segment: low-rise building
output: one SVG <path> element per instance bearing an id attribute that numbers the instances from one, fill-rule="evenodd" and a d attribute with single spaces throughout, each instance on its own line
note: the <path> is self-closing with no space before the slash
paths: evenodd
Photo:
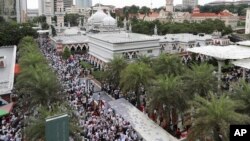
<path id="1" fill-rule="evenodd" d="M 4 46 L 0 47 L 0 97 L 5 100 L 8 101 L 10 101 L 10 95 L 12 92 L 13 87 L 14 83 L 14 74 L 15 70 L 16 56 L 16 46 Z"/>

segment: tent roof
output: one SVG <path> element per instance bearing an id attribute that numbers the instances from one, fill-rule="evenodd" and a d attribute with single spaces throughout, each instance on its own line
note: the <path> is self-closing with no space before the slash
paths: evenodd
<path id="1" fill-rule="evenodd" d="M 238 45 L 246 46 L 250 46 L 250 41 L 248 40 L 246 41 L 242 41 L 235 43 Z"/>
<path id="2" fill-rule="evenodd" d="M 5 116 L 3 115 L 9 114 L 13 107 L 14 103 L 12 102 L 8 104 L 0 107 L 0 116 Z"/>
<path id="3" fill-rule="evenodd" d="M 240 60 L 234 61 L 231 63 L 234 64 L 236 66 L 248 69 L 250 69 L 250 59 L 244 59 Z"/>
<path id="4" fill-rule="evenodd" d="M 223 60 L 228 59 L 243 59 L 250 58 L 250 48 L 248 47 L 238 46 L 234 45 L 230 45 L 228 46 L 222 46 L 224 47 L 218 46 L 210 46 L 200 47 L 188 48 L 187 51 L 195 53 L 201 54 L 212 57 Z"/>

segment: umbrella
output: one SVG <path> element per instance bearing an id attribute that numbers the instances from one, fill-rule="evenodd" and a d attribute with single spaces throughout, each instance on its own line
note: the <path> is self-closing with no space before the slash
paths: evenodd
<path id="1" fill-rule="evenodd" d="M 13 107 L 13 104 L 15 103 L 12 102 L 8 104 L 0 107 L 0 117 L 4 116 L 5 115 L 9 114 Z"/>

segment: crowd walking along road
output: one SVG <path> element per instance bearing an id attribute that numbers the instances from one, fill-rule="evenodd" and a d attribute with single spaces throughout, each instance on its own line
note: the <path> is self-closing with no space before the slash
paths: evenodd
<path id="1" fill-rule="evenodd" d="M 86 55 L 75 55 L 65 60 L 53 50 L 49 42 L 48 38 L 39 38 L 40 49 L 48 61 L 50 66 L 56 72 L 61 84 L 63 88 L 70 106 L 75 110 L 74 113 L 78 118 L 80 127 L 82 128 L 81 136 L 86 139 L 92 141 L 134 141 L 141 140 L 129 122 L 124 120 L 121 116 L 115 113 L 107 104 L 107 100 L 112 100 L 108 96 L 104 96 L 102 92 L 100 92 L 100 88 L 95 86 L 94 81 L 90 81 L 84 74 L 81 67 L 80 62 L 86 60 L 88 56 Z"/>

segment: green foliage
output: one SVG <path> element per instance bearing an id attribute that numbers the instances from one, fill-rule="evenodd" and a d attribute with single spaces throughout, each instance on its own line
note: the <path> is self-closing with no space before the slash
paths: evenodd
<path id="1" fill-rule="evenodd" d="M 234 85 L 234 90 L 235 90 L 233 94 L 230 96 L 235 100 L 241 101 L 241 103 L 244 103 L 245 107 L 242 109 L 238 111 L 245 114 L 248 114 L 250 117 L 250 84 L 246 82 L 243 80 L 240 81 Z"/>
<path id="2" fill-rule="evenodd" d="M 67 48 L 65 48 L 62 56 L 64 60 L 65 59 L 68 59 L 70 57 L 71 53 L 69 49 Z"/>
<path id="3" fill-rule="evenodd" d="M 57 35 L 55 27 L 52 25 L 51 24 L 52 34 L 53 37 Z"/>
<path id="4" fill-rule="evenodd" d="M 179 33 L 203 33 L 210 34 L 214 32 L 214 31 L 218 31 L 222 32 L 223 35 L 232 33 L 232 28 L 230 27 L 226 27 L 223 21 L 217 19 L 215 20 L 207 19 L 209 20 L 205 20 L 200 23 L 191 23 L 187 22 L 181 23 L 170 23 L 172 22 L 166 23 L 161 23 L 158 21 L 152 21 L 132 20 L 133 29 L 133 32 L 138 33 L 147 34 L 151 35 L 154 34 L 154 26 L 157 25 L 159 34 L 166 35 L 164 34 Z M 169 17 L 169 21 L 172 21 L 172 18 L 170 14 Z"/>
<path id="5" fill-rule="evenodd" d="M 246 4 L 243 4 L 239 5 L 226 5 L 210 6 L 207 5 L 201 6 L 200 7 L 201 12 L 213 12 L 218 13 L 226 9 L 233 13 L 237 13 L 240 16 L 245 16 L 246 14 L 246 8 L 248 8 L 248 5 Z"/>
<path id="6" fill-rule="evenodd" d="M 184 83 L 180 76 L 176 76 L 170 75 L 171 76 L 164 75 L 157 77 L 157 78 L 149 93 L 150 102 L 149 104 L 152 109 L 157 109 L 164 112 L 163 113 L 163 114 L 168 115 L 167 113 L 174 107 L 179 111 L 183 112 L 189 107 L 188 104 L 188 100 L 192 99 L 191 98 L 191 96 L 185 93 L 185 91 L 183 87 Z M 164 110 L 162 105 L 166 105 L 165 109 Z"/>
<path id="7" fill-rule="evenodd" d="M 192 140 L 201 139 L 205 137 L 209 137 L 213 140 L 215 141 L 219 141 L 220 139 L 219 135 L 221 135 L 224 141 L 225 140 L 229 140 L 229 129 L 230 125 L 235 124 L 244 124 L 249 123 L 249 118 L 247 115 L 241 114 L 235 111 L 244 107 L 244 103 L 239 103 L 241 102 L 234 101 L 231 99 L 226 95 L 222 95 L 218 97 L 214 96 L 216 95 L 212 93 L 209 95 L 209 99 L 203 98 L 197 95 L 192 103 L 195 109 L 194 116 L 195 117 L 191 131 L 188 137 L 188 138 Z"/>
<path id="8" fill-rule="evenodd" d="M 217 82 L 216 77 L 213 73 L 215 69 L 214 68 L 212 65 L 209 65 L 205 63 L 203 63 L 199 65 L 195 64 L 192 67 L 191 65 L 191 69 L 186 70 L 186 72 L 183 76 L 187 90 L 185 91 L 190 95 L 192 95 L 197 94 L 204 97 L 208 95 L 209 91 L 215 91 L 217 87 Z"/>
<path id="9" fill-rule="evenodd" d="M 80 66 L 81 64 L 82 68 L 87 69 L 91 69 L 92 67 L 92 65 L 84 61 L 82 61 L 81 63 L 80 61 Z"/>
<path id="10" fill-rule="evenodd" d="M 122 90 L 124 93 L 131 92 L 135 92 L 136 98 L 137 96 L 137 104 L 140 105 L 140 100 L 139 98 L 141 93 L 140 89 L 142 88 L 147 89 L 151 84 L 154 77 L 155 77 L 154 72 L 149 66 L 143 63 L 139 62 L 140 63 L 132 63 L 130 64 L 121 72 L 120 77 L 120 86 Z"/>
<path id="11" fill-rule="evenodd" d="M 48 30 L 49 29 L 49 25 L 47 23 L 43 23 L 41 24 L 42 30 Z"/>
<path id="12" fill-rule="evenodd" d="M 94 71 L 92 74 L 96 80 L 97 80 L 102 83 L 106 81 L 107 75 L 108 75 L 106 71 Z"/>
<path id="13" fill-rule="evenodd" d="M 172 55 L 161 54 L 158 58 L 155 59 L 153 64 L 153 68 L 156 74 L 169 75 L 175 75 L 173 76 L 181 75 L 183 73 L 184 69 L 184 65 L 181 61 L 181 60 L 178 56 Z"/>
<path id="14" fill-rule="evenodd" d="M 119 86 L 120 82 L 120 78 L 122 70 L 126 69 L 127 63 L 123 57 L 121 57 L 115 56 L 107 65 L 106 71 L 108 72 L 107 77 L 107 79 L 108 83 L 112 85 L 116 88 Z"/>
<path id="15" fill-rule="evenodd" d="M 26 24 L 18 24 L 14 22 L 7 22 L 5 23 L 0 23 L 0 46 L 9 45 L 17 45 L 22 38 L 26 36 L 31 36 L 36 38 L 38 35 L 36 31 L 37 30 L 32 29 L 32 25 L 30 24 L 24 23 Z"/>
<path id="16" fill-rule="evenodd" d="M 66 23 L 70 22 L 70 25 L 73 26 L 78 26 L 78 18 L 81 17 L 77 14 L 66 14 L 64 18 L 64 19 Z"/>

